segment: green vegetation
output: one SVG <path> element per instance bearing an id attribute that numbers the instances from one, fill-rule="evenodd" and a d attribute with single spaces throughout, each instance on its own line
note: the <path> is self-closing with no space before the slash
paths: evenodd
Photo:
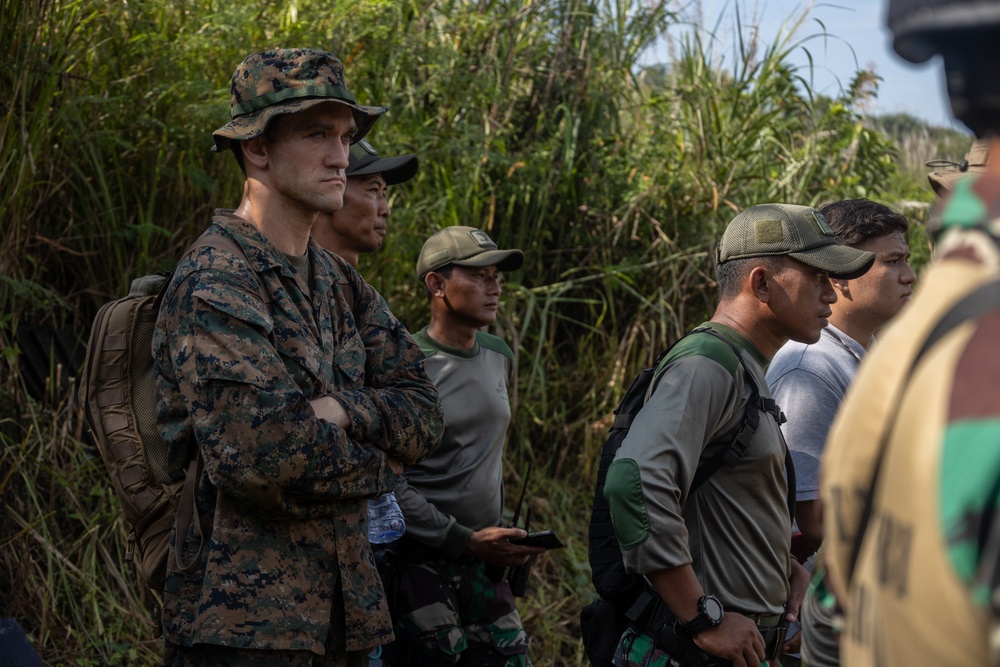
<path id="1" fill-rule="evenodd" d="M 936 157 L 962 158 L 969 140 L 886 118 L 874 124 L 863 116 L 864 101 L 878 90 L 871 73 L 861 72 L 839 99 L 813 95 L 808 72 L 790 66 L 787 55 L 816 36 L 798 35 L 769 46 L 738 40 L 725 61 L 715 58 L 703 34 L 684 39 L 671 63 L 643 68 L 639 57 L 675 20 L 666 3 L 641 0 L 397 0 L 267 0 L 257 3 L 181 0 L 111 3 L 95 0 L 0 0 L 0 81 L 7 92 L 0 101 L 0 198 L 0 379 L 0 616 L 18 618 L 49 665 L 151 665 L 158 650 L 145 598 L 123 556 L 121 515 L 95 455 L 86 445 L 71 390 L 60 390 L 66 369 L 54 368 L 47 398 L 28 398 L 18 377 L 17 327 L 44 323 L 85 333 L 98 305 L 123 293 L 134 276 L 170 268 L 180 252 L 208 223 L 211 208 L 237 204 L 241 177 L 231 156 L 210 154 L 210 132 L 228 120 L 228 79 L 245 54 L 277 45 L 331 48 L 346 62 L 348 84 L 360 101 L 391 107 L 370 138 L 379 151 L 419 153 L 421 168 L 415 180 L 394 189 L 389 246 L 359 267 L 410 327 L 423 325 L 425 305 L 411 268 L 425 235 L 445 225 L 470 224 L 489 230 L 502 246 L 524 248 L 525 268 L 507 279 L 500 333 L 520 353 L 508 460 L 509 488 L 517 488 L 529 462 L 535 467 L 529 497 L 537 524 L 555 528 L 568 547 L 539 559 L 522 609 L 538 665 L 583 665 L 577 615 L 591 594 L 586 552 L 586 525 L 598 454 L 623 384 L 672 339 L 707 316 L 715 300 L 710 244 L 735 212 L 754 203 L 779 200 L 809 204 L 849 197 L 918 202 L 908 213 L 921 220 L 932 197 L 920 161 Z M 929 137 L 918 151 L 904 137 Z M 918 228 L 912 245 L 926 247 Z"/>

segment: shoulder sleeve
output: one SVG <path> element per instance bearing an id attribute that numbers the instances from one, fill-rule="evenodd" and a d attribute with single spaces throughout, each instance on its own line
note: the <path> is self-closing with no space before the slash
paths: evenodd
<path id="1" fill-rule="evenodd" d="M 702 333 L 694 333 L 686 336 L 676 343 L 657 368 L 657 372 L 661 371 L 668 365 L 678 360 L 690 357 L 702 357 L 712 360 L 732 375 L 735 375 L 740 365 L 740 361 L 732 347 L 714 335 Z"/>
<path id="2" fill-rule="evenodd" d="M 513 352 L 507 343 L 502 339 L 494 335 L 481 331 L 477 333 L 477 340 L 481 346 L 499 353 L 507 357 L 510 362 L 514 364 L 515 358 Z"/>
<path id="3" fill-rule="evenodd" d="M 729 422 L 741 401 L 742 383 L 735 383 L 732 371 L 715 360 L 698 354 L 688 354 L 672 360 L 655 379 L 648 401 L 638 414 L 609 469 L 604 492 L 611 509 L 612 519 L 627 568 L 642 573 L 689 564 L 691 560 L 688 544 L 688 533 L 682 517 L 682 508 L 704 449 Z M 724 342 L 719 341 L 719 345 L 733 353 Z"/>

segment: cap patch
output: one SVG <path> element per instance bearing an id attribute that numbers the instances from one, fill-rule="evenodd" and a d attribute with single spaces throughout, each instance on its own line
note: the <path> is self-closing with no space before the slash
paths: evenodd
<path id="1" fill-rule="evenodd" d="M 379 154 L 375 150 L 366 139 L 363 139 L 356 144 L 358 145 L 370 155 L 376 156 Z"/>
<path id="2" fill-rule="evenodd" d="M 496 245 L 486 233 L 480 230 L 474 230 L 469 232 L 470 235 L 477 244 L 478 246 L 482 247 L 493 248 L 497 247 Z"/>
<path id="3" fill-rule="evenodd" d="M 784 239 L 784 230 L 782 222 L 777 220 L 760 220 L 754 225 L 755 241 L 758 243 L 781 243 Z"/>
<path id="4" fill-rule="evenodd" d="M 811 218 L 814 223 L 814 228 L 817 233 L 822 236 L 835 236 L 833 231 L 830 227 L 822 214 L 815 210 L 810 212 Z"/>

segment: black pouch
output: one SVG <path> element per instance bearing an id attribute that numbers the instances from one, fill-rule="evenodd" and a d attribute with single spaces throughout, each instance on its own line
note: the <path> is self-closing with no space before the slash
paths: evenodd
<path id="1" fill-rule="evenodd" d="M 699 648 L 692 639 L 678 633 L 676 629 L 676 619 L 657 594 L 647 589 L 642 592 L 626 614 L 630 627 L 637 633 L 650 637 L 655 647 L 668 654 L 671 658 L 684 665 L 692 667 L 731 667 L 731 662 L 708 653 Z"/>
<path id="2" fill-rule="evenodd" d="M 385 544 L 371 546 L 373 558 L 384 589 L 388 605 L 395 619 L 393 610 L 396 606 L 403 564 L 398 541 Z"/>
<path id="3" fill-rule="evenodd" d="M 611 667 L 614 654 L 627 625 L 624 617 L 612 602 L 600 598 L 585 606 L 581 611 L 580 619 L 585 652 L 593 667 Z"/>

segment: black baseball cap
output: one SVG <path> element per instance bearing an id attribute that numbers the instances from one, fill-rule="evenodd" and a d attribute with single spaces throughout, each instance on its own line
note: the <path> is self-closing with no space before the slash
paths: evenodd
<path id="1" fill-rule="evenodd" d="M 381 157 L 367 140 L 363 139 L 350 147 L 349 164 L 345 174 L 349 177 L 376 174 L 381 174 L 388 186 L 408 181 L 416 174 L 418 167 L 418 157 L 412 153 L 395 157 Z"/>

